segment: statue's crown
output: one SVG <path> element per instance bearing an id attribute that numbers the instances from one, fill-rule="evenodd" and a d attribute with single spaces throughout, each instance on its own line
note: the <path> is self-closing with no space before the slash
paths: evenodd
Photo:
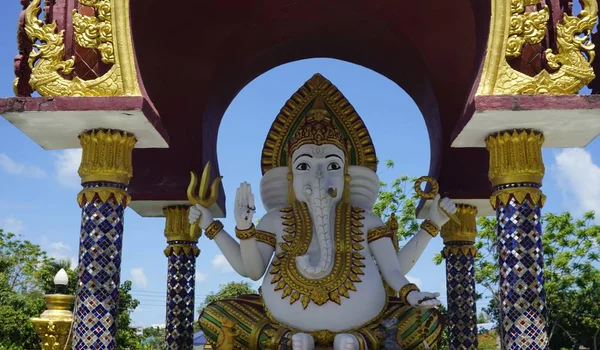
<path id="1" fill-rule="evenodd" d="M 321 96 L 318 95 L 312 107 L 306 114 L 291 138 L 288 145 L 288 154 L 291 156 L 293 152 L 303 145 L 308 144 L 322 145 L 327 144 L 335 145 L 345 152 L 348 151 L 347 141 L 340 130 L 336 125 L 330 113 L 325 107 L 324 102 Z"/>

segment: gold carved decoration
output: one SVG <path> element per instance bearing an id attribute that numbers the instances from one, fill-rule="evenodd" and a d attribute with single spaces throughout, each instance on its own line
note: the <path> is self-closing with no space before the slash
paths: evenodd
<path id="1" fill-rule="evenodd" d="M 263 174 L 273 168 L 287 165 L 288 151 L 288 144 L 298 125 L 313 107 L 323 110 L 327 110 L 339 128 L 346 141 L 350 143 L 349 156 L 350 164 L 366 166 L 375 171 L 377 167 L 376 153 L 370 136 L 363 122 L 349 102 L 331 82 L 319 74 L 315 74 L 288 100 L 275 119 L 267 136 L 262 153 L 261 166 Z"/>
<path id="2" fill-rule="evenodd" d="M 508 188 L 499 190 L 494 192 L 490 199 L 490 203 L 495 210 L 497 207 L 506 205 L 512 200 L 510 199 L 514 199 L 519 203 L 523 203 L 526 199 L 530 200 L 533 204 L 538 205 L 542 208 L 545 203 L 546 197 L 540 189 L 531 187 L 518 187 L 514 188 Z"/>
<path id="3" fill-rule="evenodd" d="M 517 57 L 521 55 L 522 49 L 524 44 L 538 44 L 543 40 L 546 34 L 546 26 L 549 19 L 549 12 L 548 8 L 545 4 L 539 11 L 525 12 L 525 6 L 535 5 L 539 4 L 542 0 L 511 0 L 510 12 L 511 12 L 509 27 L 509 35 L 507 40 L 506 53 L 506 57 Z"/>
<path id="4" fill-rule="evenodd" d="M 81 208 L 87 203 L 93 202 L 94 200 L 98 199 L 104 203 L 110 200 L 114 200 L 117 203 L 119 203 L 126 207 L 130 204 L 131 199 L 130 195 L 124 190 L 114 187 L 91 187 L 89 188 L 85 188 L 79 192 L 77 196 L 77 201 Z"/>
<path id="5" fill-rule="evenodd" d="M 83 183 L 92 182 L 110 182 L 127 185 L 133 175 L 132 154 L 136 141 L 136 137 L 129 133 L 115 130 L 92 130 L 80 134 L 79 138 L 82 149 L 82 157 L 81 164 L 78 171 Z"/>
<path id="6" fill-rule="evenodd" d="M 269 273 L 273 275 L 272 284 L 276 284 L 275 290 L 283 290 L 282 299 L 289 297 L 290 305 L 300 300 L 304 309 L 311 301 L 317 305 L 322 305 L 329 301 L 341 304 L 341 297 L 350 298 L 349 291 L 356 291 L 355 283 L 361 282 L 360 275 L 364 274 L 363 269 L 366 265 L 361 261 L 366 258 L 359 252 L 364 249 L 362 243 L 364 239 L 362 231 L 363 210 L 342 202 L 336 207 L 335 235 L 334 233 L 335 251 L 333 270 L 326 276 L 319 279 L 310 279 L 303 276 L 298 269 L 296 263 L 296 256 L 304 255 L 309 246 L 312 236 L 312 225 L 306 204 L 295 202 L 294 204 L 281 210 L 286 234 L 282 236 L 284 243 L 280 243 L 281 252 L 276 255 Z"/>
<path id="7" fill-rule="evenodd" d="M 455 242 L 475 242 L 477 231 L 476 218 L 478 211 L 475 206 L 464 204 L 456 204 L 456 214 L 460 220 L 460 224 L 450 221 L 442 226 L 441 233 L 444 243 Z"/>
<path id="8" fill-rule="evenodd" d="M 493 186 L 516 183 L 532 183 L 541 185 L 545 170 L 543 162 L 541 149 L 544 141 L 544 135 L 538 132 L 530 130 L 513 130 L 509 131 L 502 131 L 494 134 L 487 137 L 486 144 L 490 156 L 489 165 L 489 172 L 488 176 Z"/>
<path id="9" fill-rule="evenodd" d="M 101 55 L 101 59 L 104 63 L 111 64 L 115 63 L 111 17 L 111 9 L 110 0 L 79 0 L 79 4 L 94 8 L 98 16 L 89 16 L 81 15 L 75 8 L 72 13 L 73 19 L 74 36 L 77 42 L 81 47 L 92 49 L 98 49 Z"/>
<path id="10" fill-rule="evenodd" d="M 25 11 L 25 31 L 28 37 L 34 44 L 34 51 L 30 54 L 29 63 L 32 71 L 29 83 L 33 89 L 43 96 L 141 96 L 137 75 L 130 31 L 129 10 L 129 0 L 80 0 L 81 4 L 93 7 L 96 11 L 96 17 L 84 16 L 74 11 L 73 15 L 75 35 L 77 43 L 83 47 L 98 49 L 104 62 L 112 64 L 111 68 L 104 75 L 92 80 L 84 80 L 75 76 L 71 81 L 64 76 L 73 72 L 75 61 L 74 57 L 65 58 L 64 31 L 58 31 L 56 22 L 46 24 L 38 18 L 41 11 L 40 0 L 32 0 Z M 14 83 L 15 88 L 18 83 L 18 77 Z"/>
<path id="11" fill-rule="evenodd" d="M 181 206 L 170 206 L 163 208 L 163 212 L 166 218 L 164 234 L 168 242 L 177 241 L 198 242 L 199 236 L 189 236 L 189 223 L 188 219 L 189 211 L 189 206 L 179 205 Z"/>
<path id="12" fill-rule="evenodd" d="M 394 233 L 393 233 L 387 225 L 383 226 L 370 229 L 367 234 L 367 239 L 368 243 L 372 243 L 371 242 L 379 239 L 385 237 L 387 237 L 393 240 Z"/>
<path id="13" fill-rule="evenodd" d="M 597 0 L 583 0 L 582 9 L 578 16 L 563 15 L 562 22 L 556 24 L 556 53 L 549 49 L 544 52 L 548 65 L 554 72 L 543 70 L 533 78 L 510 67 L 506 58 L 518 56 L 524 43 L 534 44 L 544 37 L 546 24 L 548 21 L 547 8 L 543 7 L 540 11 L 525 13 L 525 6 L 539 4 L 541 0 L 492 0 L 492 16 L 486 56 L 482 75 L 476 95 L 531 94 L 576 94 L 584 86 L 592 81 L 595 75 L 591 65 L 595 56 L 594 45 L 591 41 L 591 33 L 597 21 Z"/>
<path id="14" fill-rule="evenodd" d="M 70 309 L 75 297 L 71 295 L 55 294 L 48 294 L 44 296 L 47 308 L 39 317 L 30 319 L 34 327 L 35 332 L 41 340 L 41 346 L 42 350 L 56 350 L 71 349 L 72 341 L 71 327 L 73 320 L 73 315 Z"/>
<path id="15" fill-rule="evenodd" d="M 449 254 L 458 255 L 462 255 L 475 257 L 477 253 L 477 249 L 473 245 L 477 235 L 476 217 L 478 212 L 476 207 L 474 206 L 463 204 L 456 204 L 457 209 L 456 214 L 459 218 L 461 223 L 457 224 L 451 221 L 442 226 L 441 235 L 445 244 L 442 254 L 446 258 Z"/>

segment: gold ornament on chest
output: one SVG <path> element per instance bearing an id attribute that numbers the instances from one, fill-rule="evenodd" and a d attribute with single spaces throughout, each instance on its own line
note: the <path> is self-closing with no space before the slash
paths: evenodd
<path id="1" fill-rule="evenodd" d="M 306 254 L 313 236 L 312 224 L 306 204 L 295 201 L 295 203 L 281 210 L 284 228 L 283 241 L 279 245 L 281 252 L 277 253 L 269 272 L 273 276 L 271 284 L 275 284 L 275 291 L 282 290 L 282 299 L 289 298 L 290 305 L 300 300 L 305 310 L 311 302 L 320 306 L 330 301 L 341 305 L 341 297 L 349 298 L 352 291 L 356 291 L 355 284 L 361 282 L 360 276 L 364 274 L 363 269 L 366 265 L 361 261 L 365 259 L 361 252 L 364 248 L 362 243 L 365 239 L 362 231 L 363 209 L 342 202 L 337 205 L 334 232 L 334 262 L 331 271 L 324 277 L 317 279 L 311 279 L 304 276 L 298 269 L 296 262 L 296 257 Z"/>

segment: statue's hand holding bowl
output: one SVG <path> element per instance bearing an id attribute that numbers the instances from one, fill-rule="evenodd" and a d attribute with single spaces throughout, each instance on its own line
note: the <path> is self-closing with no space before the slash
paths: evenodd
<path id="1" fill-rule="evenodd" d="M 438 193 L 433 200 L 429 212 L 429 220 L 440 228 L 447 222 L 451 219 L 445 214 L 443 210 L 451 214 L 455 214 L 457 209 L 455 203 L 451 199 L 446 197 L 442 199 Z"/>
<path id="2" fill-rule="evenodd" d="M 254 196 L 251 190 L 251 185 L 244 181 L 237 190 L 236 195 L 234 207 L 234 215 L 237 229 L 242 230 L 247 230 L 252 226 L 252 222 L 253 216 L 256 210 L 254 200 Z"/>
<path id="3" fill-rule="evenodd" d="M 214 221 L 213 216 L 210 210 L 198 204 L 194 205 L 196 206 L 191 206 L 189 212 L 189 220 L 190 224 L 195 223 L 199 218 L 199 227 L 204 230 Z"/>
<path id="4" fill-rule="evenodd" d="M 439 306 L 441 302 L 435 298 L 440 297 L 440 293 L 432 293 L 417 291 L 412 291 L 407 295 L 406 300 L 410 306 L 418 308 L 427 309 Z"/>

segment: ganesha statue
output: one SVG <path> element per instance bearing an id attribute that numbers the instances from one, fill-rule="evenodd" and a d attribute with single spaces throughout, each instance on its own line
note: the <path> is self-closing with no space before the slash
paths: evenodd
<path id="1" fill-rule="evenodd" d="M 249 183 L 242 183 L 236 193 L 234 209 L 236 241 L 206 207 L 199 205 L 190 207 L 190 223 L 197 222 L 208 238 L 213 240 L 236 272 L 253 280 L 263 280 L 259 295 L 246 295 L 209 304 L 201 313 L 199 322 L 208 340 L 214 345 L 228 343 L 227 349 L 313 349 L 317 347 L 340 349 L 400 349 L 435 348 L 442 332 L 443 320 L 437 310 L 439 294 L 422 291 L 406 277 L 429 242 L 456 209 L 452 200 L 437 197 L 420 229 L 401 250 L 395 243 L 396 232 L 371 211 L 377 198 L 380 184 L 376 171 L 377 161 L 374 147 L 364 124 L 347 100 L 327 79 L 317 74 L 292 96 L 278 115 L 267 137 L 263 150 L 260 196 L 267 213 L 254 225 L 255 199 Z"/>

